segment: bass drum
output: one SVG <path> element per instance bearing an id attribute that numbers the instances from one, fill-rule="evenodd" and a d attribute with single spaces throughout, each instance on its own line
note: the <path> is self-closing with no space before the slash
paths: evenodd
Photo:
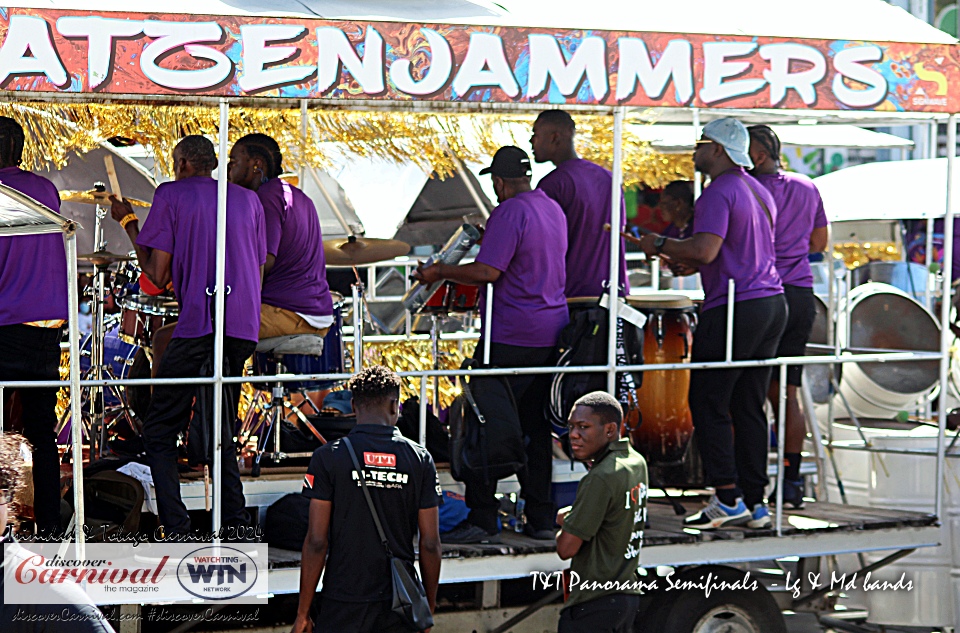
<path id="1" fill-rule="evenodd" d="M 866 349 L 887 349 L 909 351 L 939 351 L 940 326 L 934 317 L 926 308 L 902 291 L 887 284 L 870 282 L 853 289 L 850 294 L 850 334 L 847 342 L 847 308 L 842 303 L 838 322 L 838 332 L 842 347 Z M 919 401 L 931 396 L 938 386 L 939 376 L 939 361 L 900 362 L 849 364 L 845 367 L 840 388 L 854 413 L 865 418 L 892 418 L 901 411 L 915 409 Z"/>

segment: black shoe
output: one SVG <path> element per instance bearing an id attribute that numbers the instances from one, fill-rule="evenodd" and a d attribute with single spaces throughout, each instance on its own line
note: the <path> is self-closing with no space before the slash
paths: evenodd
<path id="1" fill-rule="evenodd" d="M 489 533 L 480 527 L 466 521 L 463 521 L 452 530 L 448 532 L 441 534 L 441 542 L 451 544 L 499 544 L 503 542 L 498 532 Z"/>
<path id="2" fill-rule="evenodd" d="M 523 529 L 523 534 L 528 537 L 536 540 L 555 541 L 557 532 L 555 529 L 536 529 L 527 523 Z"/>
<path id="3" fill-rule="evenodd" d="M 783 499 L 784 507 L 791 506 L 795 509 L 803 509 L 805 504 L 804 495 L 804 482 L 803 478 L 793 480 L 784 478 L 783 483 Z M 776 505 L 776 487 L 769 497 L 769 505 Z"/>

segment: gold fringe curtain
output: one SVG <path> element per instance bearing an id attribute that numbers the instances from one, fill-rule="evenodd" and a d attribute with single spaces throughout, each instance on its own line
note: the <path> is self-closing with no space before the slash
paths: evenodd
<path id="1" fill-rule="evenodd" d="M 330 165 L 323 153 L 322 142 L 342 142 L 350 153 L 359 157 L 373 157 L 404 164 L 413 163 L 444 178 L 456 172 L 454 155 L 467 162 L 485 163 L 501 145 L 514 144 L 527 149 L 532 118 L 485 114 L 355 112 L 315 109 L 308 112 L 309 132 L 307 145 L 302 144 L 300 110 L 236 108 L 230 110 L 230 142 L 255 131 L 273 136 L 284 149 L 287 170 L 303 163 L 322 168 Z M 180 138 L 188 134 L 203 134 L 216 138 L 219 120 L 219 109 L 205 106 L 155 106 L 111 104 L 0 103 L 0 115 L 13 117 L 24 126 L 28 139 L 24 154 L 24 168 L 63 167 L 71 151 L 82 153 L 96 147 L 100 141 L 117 136 L 130 139 L 153 150 L 160 169 L 170 175 L 172 150 Z M 645 185 L 656 189 L 675 179 L 691 179 L 694 171 L 690 154 L 659 154 L 627 131 L 624 135 L 624 186 Z M 577 116 L 577 146 L 582 157 L 610 168 L 612 154 L 612 122 L 609 116 Z"/>

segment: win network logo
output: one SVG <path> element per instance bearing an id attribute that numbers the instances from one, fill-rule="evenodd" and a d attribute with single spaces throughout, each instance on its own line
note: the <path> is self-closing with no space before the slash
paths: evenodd
<path id="1" fill-rule="evenodd" d="M 197 598 L 220 601 L 234 599 L 244 595 L 254 587 L 259 573 L 256 562 L 251 555 L 238 549 L 221 546 L 208 546 L 193 551 L 182 559 L 178 567 L 177 576 L 182 588 Z"/>

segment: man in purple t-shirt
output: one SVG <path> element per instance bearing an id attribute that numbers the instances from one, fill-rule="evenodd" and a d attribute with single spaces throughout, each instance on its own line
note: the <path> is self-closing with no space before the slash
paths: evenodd
<path id="1" fill-rule="evenodd" d="M 67 316 L 67 270 L 63 239 L 59 234 L 0 237 L 0 373 L 0 380 L 59 380 L 61 327 Z M 23 433 L 33 447 L 34 511 L 38 533 L 49 534 L 59 531 L 60 496 L 59 491 L 59 456 L 56 444 L 56 412 L 57 388 L 18 389 L 22 409 Z M 54 184 L 44 177 L 19 169 L 25 139 L 22 127 L 10 117 L 0 117 L 0 183 L 17 190 L 57 213 L 60 208 L 59 194 Z M 4 400 L 11 396 L 12 389 L 4 390 Z"/>
<path id="2" fill-rule="evenodd" d="M 728 281 L 735 282 L 735 314 L 733 338 L 733 357 L 735 361 L 774 358 L 786 320 L 786 307 L 781 282 L 775 266 L 773 231 L 777 210 L 770 193 L 743 169 L 753 166 L 748 154 L 749 138 L 746 128 L 737 119 L 725 118 L 708 122 L 693 156 L 697 170 L 710 176 L 711 183 L 696 202 L 692 238 L 678 241 L 654 234 L 643 236 L 640 243 L 647 256 L 660 256 L 692 269 L 699 268 L 705 294 L 692 349 L 691 362 L 724 361 L 725 353 Z M 768 422 L 763 408 L 770 377 L 770 367 L 692 370 L 688 397 L 707 482 L 717 490 L 705 509 L 683 520 L 687 526 L 705 529 L 744 524 L 760 529 L 772 524 L 763 499 L 767 479 Z"/>
<path id="3" fill-rule="evenodd" d="M 538 189 L 531 190 L 529 157 L 520 148 L 509 146 L 498 149 L 491 166 L 481 170 L 480 175 L 491 173 L 499 204 L 490 214 L 479 253 L 473 263 L 457 266 L 439 264 L 417 269 L 417 280 L 428 284 L 443 279 L 474 285 L 494 284 L 492 314 L 490 363 L 500 367 L 545 367 L 551 361 L 558 335 L 569 320 L 564 288 L 565 276 L 564 256 L 567 249 L 567 233 L 564 215 L 559 205 Z M 527 521 L 525 532 L 535 539 L 554 539 L 555 510 L 550 495 L 552 468 L 551 428 L 544 416 L 544 406 L 550 386 L 550 375 L 522 375 L 509 378 L 526 442 L 527 472 L 520 480 Z M 471 481 L 466 482 L 466 503 L 470 510 L 469 518 L 442 538 L 449 543 L 498 543 L 498 503 L 495 497 L 497 481 Z M 481 339 L 476 354 L 481 359 L 485 343 Z"/>
<path id="4" fill-rule="evenodd" d="M 557 168 L 539 181 L 537 187 L 558 203 L 566 216 L 568 236 L 568 248 L 565 261 L 566 269 L 565 295 L 570 298 L 585 297 L 599 297 L 605 292 L 610 275 L 610 232 L 603 229 L 605 225 L 610 224 L 611 210 L 612 176 L 610 171 L 589 161 L 579 158 L 574 146 L 575 124 L 571 116 L 563 110 L 547 110 L 540 114 L 534 123 L 531 141 L 534 160 L 539 163 L 552 162 Z M 621 297 L 629 294 L 624 242 L 621 238 L 619 259 L 620 265 L 618 285 Z M 625 207 L 621 192 L 620 227 L 626 227 Z"/>
<path id="5" fill-rule="evenodd" d="M 261 301 L 259 340 L 290 334 L 313 334 L 324 336 L 333 322 L 333 306 L 327 279 L 320 220 L 312 200 L 300 190 L 279 178 L 282 171 L 282 154 L 278 143 L 268 135 L 256 133 L 244 136 L 235 143 L 230 153 L 228 168 L 230 181 L 256 193 L 264 207 L 267 252 Z"/>
<path id="6" fill-rule="evenodd" d="M 780 161 L 780 139 L 768 125 L 750 126 L 750 155 L 754 165 L 752 175 L 770 191 L 777 208 L 775 238 L 776 266 L 782 282 L 788 307 L 786 326 L 777 351 L 777 358 L 804 356 L 816 313 L 812 274 L 808 254 L 824 252 L 828 238 L 828 224 L 820 194 L 812 180 L 804 175 L 782 171 Z M 806 431 L 797 393 L 802 377 L 802 365 L 788 366 L 785 447 L 784 501 L 799 509 L 803 507 L 803 483 L 800 477 L 801 451 Z M 775 411 L 779 398 L 779 376 L 773 373 L 768 398 Z"/>
<path id="7" fill-rule="evenodd" d="M 158 186 L 152 206 L 141 232 L 129 202 L 113 199 L 111 215 L 123 224 L 135 247 L 142 272 L 160 289 L 172 281 L 181 310 L 171 341 L 161 359 L 157 378 L 212 376 L 214 337 L 213 291 L 216 281 L 216 257 L 217 181 L 210 177 L 218 162 L 213 145 L 207 138 L 193 134 L 180 141 L 173 151 L 175 181 Z M 258 338 L 262 269 L 266 256 L 263 208 L 255 193 L 230 183 L 227 188 L 227 233 L 225 257 L 227 295 L 225 299 L 224 376 L 241 376 L 246 359 L 254 352 Z M 189 533 L 191 521 L 180 495 L 177 438 L 190 421 L 193 396 L 200 390 L 194 385 L 156 385 L 143 427 L 143 439 L 157 494 L 159 518 L 167 536 Z M 247 523 L 244 498 L 234 449 L 233 426 L 239 401 L 239 384 L 224 387 L 227 405 L 219 427 L 224 445 L 222 514 L 224 527 L 238 527 Z M 212 453 L 202 457 L 212 463 Z M 190 442 L 197 437 L 192 429 Z"/>

